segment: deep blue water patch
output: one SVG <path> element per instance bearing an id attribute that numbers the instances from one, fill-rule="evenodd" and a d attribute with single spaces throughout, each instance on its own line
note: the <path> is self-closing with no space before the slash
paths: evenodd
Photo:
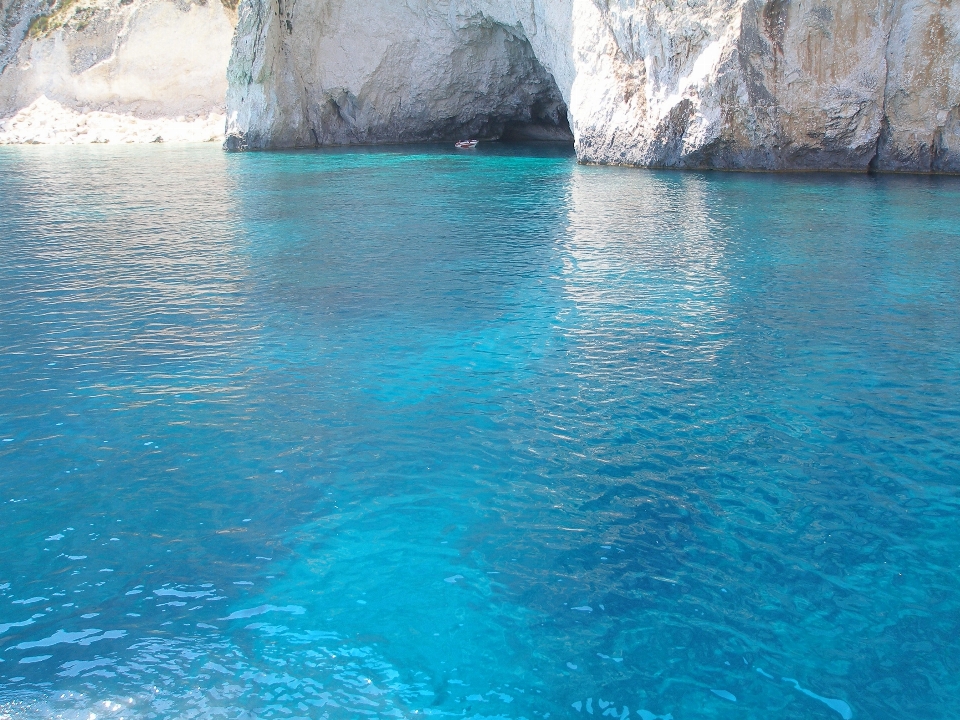
<path id="1" fill-rule="evenodd" d="M 0 148 L 0 717 L 122 718 L 373 718 L 433 716 L 533 718 L 938 719 L 955 718 L 960 700 L 960 181 L 951 178 L 663 173 L 577 166 L 568 151 L 543 147 L 420 148 L 225 155 L 215 147 Z"/>

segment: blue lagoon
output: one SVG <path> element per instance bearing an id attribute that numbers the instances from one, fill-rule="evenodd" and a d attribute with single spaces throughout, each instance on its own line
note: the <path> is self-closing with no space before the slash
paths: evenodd
<path id="1" fill-rule="evenodd" d="M 960 702 L 960 182 L 957 178 L 675 173 L 580 166 L 564 147 L 483 145 L 469 155 L 437 146 L 229 155 L 212 146 L 0 148 L 0 717 L 92 719 L 410 718 L 899 720 L 956 718 Z"/>

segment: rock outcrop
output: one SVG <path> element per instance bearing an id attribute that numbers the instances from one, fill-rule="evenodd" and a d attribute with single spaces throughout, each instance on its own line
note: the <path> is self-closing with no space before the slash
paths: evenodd
<path id="1" fill-rule="evenodd" d="M 572 139 L 582 162 L 654 167 L 960 172 L 960 2 L 945 0 L 404 0 L 241 0 L 231 56 L 229 47 L 236 15 L 229 0 L 0 0 L 0 142 L 70 142 L 204 140 L 219 136 L 226 117 L 232 149 L 447 140 L 465 137 Z"/>
<path id="2" fill-rule="evenodd" d="M 960 5 L 950 0 L 427 0 L 242 0 L 230 67 L 227 103 L 230 146 L 259 148 L 444 139 L 511 134 L 559 138 L 571 130 L 579 158 L 585 162 L 680 168 L 816 169 L 960 172 Z"/>
<path id="3" fill-rule="evenodd" d="M 232 6 L 213 0 L 56 0 L 52 5 L 34 0 L 0 0 L 4 1 L 0 69 L 0 143 L 154 142 L 222 140 L 225 116 L 226 72 L 236 14 Z"/>
<path id="4" fill-rule="evenodd" d="M 405 2 L 281 1 L 275 4 L 257 0 L 243 4 L 229 72 L 228 106 L 233 110 L 229 130 L 241 132 L 247 146 L 258 147 L 437 140 L 467 136 L 500 137 L 504 134 L 539 137 L 570 137 L 564 96 L 544 61 L 549 54 L 541 42 L 540 53 L 530 45 L 530 36 L 516 17 L 505 18 L 491 8 L 461 7 L 431 0 Z M 566 41 L 561 35 L 554 40 L 561 49 Z"/>

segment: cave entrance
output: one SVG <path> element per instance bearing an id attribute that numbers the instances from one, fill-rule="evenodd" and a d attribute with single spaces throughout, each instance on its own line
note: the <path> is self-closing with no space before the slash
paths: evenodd
<path id="1" fill-rule="evenodd" d="M 460 31 L 456 49 L 450 54 L 449 65 L 451 84 L 447 84 L 448 96 L 459 97 L 459 109 L 448 128 L 438 128 L 445 140 L 467 137 L 508 142 L 541 141 L 573 143 L 566 104 L 553 76 L 537 58 L 527 38 L 516 29 L 490 22 L 482 22 Z"/>
<path id="2" fill-rule="evenodd" d="M 304 103 L 306 112 L 293 144 L 338 145 L 453 141 L 465 139 L 517 141 L 551 141 L 573 145 L 566 104 L 554 76 L 541 63 L 520 27 L 507 26 L 479 16 L 455 28 L 445 24 L 418 26 L 388 45 L 383 55 L 366 58 L 356 74 L 364 81 L 347 80 L 341 66 L 330 64 L 324 84 L 308 86 Z M 308 58 L 311 50 L 303 49 L 302 54 Z"/>

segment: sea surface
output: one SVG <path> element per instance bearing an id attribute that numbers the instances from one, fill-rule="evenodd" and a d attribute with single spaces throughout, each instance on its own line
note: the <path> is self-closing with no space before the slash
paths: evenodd
<path id="1" fill-rule="evenodd" d="M 579 166 L 565 147 L 483 145 L 471 153 L 440 146 L 228 155 L 213 146 L 0 148 L 0 718 L 253 720 L 431 718 L 615 720 L 951 720 L 960 710 L 960 178 L 678 173 Z"/>

